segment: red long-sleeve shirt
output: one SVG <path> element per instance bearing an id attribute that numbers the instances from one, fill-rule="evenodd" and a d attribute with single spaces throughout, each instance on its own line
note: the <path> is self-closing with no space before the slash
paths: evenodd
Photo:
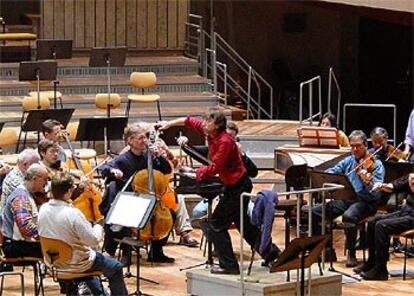
<path id="1" fill-rule="evenodd" d="M 209 152 L 212 163 L 207 166 L 203 166 L 196 170 L 196 178 L 197 182 L 210 178 L 218 174 L 221 181 L 227 185 L 235 185 L 242 176 L 246 174 L 246 170 L 233 137 L 225 131 L 223 131 L 213 137 L 206 135 L 203 130 L 203 121 L 199 118 L 188 116 L 185 121 L 185 126 L 192 128 L 207 137 Z"/>

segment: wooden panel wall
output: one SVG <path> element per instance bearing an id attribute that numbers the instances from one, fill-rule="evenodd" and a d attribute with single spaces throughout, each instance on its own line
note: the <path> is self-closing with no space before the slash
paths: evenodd
<path id="1" fill-rule="evenodd" d="M 145 49 L 158 50 L 166 49 L 177 50 L 184 49 L 185 43 L 185 25 L 189 11 L 189 0 L 43 0 L 41 6 L 42 24 L 43 39 L 73 39 L 74 49 L 86 49 L 94 47 L 117 46 L 126 46 L 130 49 L 145 50 Z"/>

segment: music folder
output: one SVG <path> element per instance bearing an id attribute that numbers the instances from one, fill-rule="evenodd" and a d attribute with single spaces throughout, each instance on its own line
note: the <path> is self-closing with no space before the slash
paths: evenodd
<path id="1" fill-rule="evenodd" d="M 311 171 L 311 179 L 313 188 L 322 188 L 325 183 L 333 183 L 340 184 L 344 186 L 344 190 L 338 190 L 331 192 L 330 196 L 334 199 L 347 200 L 352 200 L 357 199 L 357 195 L 354 188 L 349 179 L 346 175 L 342 174 L 332 173 L 321 171 Z"/>

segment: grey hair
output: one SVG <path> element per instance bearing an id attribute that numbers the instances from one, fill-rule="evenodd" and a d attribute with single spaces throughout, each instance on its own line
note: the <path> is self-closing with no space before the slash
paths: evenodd
<path id="1" fill-rule="evenodd" d="M 388 133 L 386 129 L 381 127 L 376 127 L 371 131 L 370 136 L 372 137 L 376 135 L 381 136 L 387 139 L 388 139 Z"/>
<path id="2" fill-rule="evenodd" d="M 36 163 L 35 163 L 31 165 L 30 166 L 26 171 L 24 174 L 24 179 L 25 181 L 29 181 L 33 179 L 33 177 L 41 177 L 42 175 L 45 171 L 47 172 L 45 167 L 40 164 Z"/>
<path id="3" fill-rule="evenodd" d="M 19 153 L 17 160 L 17 164 L 20 165 L 27 162 L 28 163 L 36 163 L 40 161 L 40 157 L 38 153 L 37 149 L 27 148 L 26 149 Z"/>
<path id="4" fill-rule="evenodd" d="M 365 133 L 361 130 L 354 130 L 354 132 L 353 130 L 349 136 L 349 138 L 350 142 L 352 138 L 358 138 L 362 140 L 364 144 L 364 145 L 368 145 L 367 137 Z"/>
<path id="5" fill-rule="evenodd" d="M 124 133 L 124 140 L 127 141 L 132 135 L 136 134 L 140 134 L 149 132 L 150 130 L 151 129 L 149 124 L 145 122 L 140 121 L 132 124 L 125 128 Z"/>

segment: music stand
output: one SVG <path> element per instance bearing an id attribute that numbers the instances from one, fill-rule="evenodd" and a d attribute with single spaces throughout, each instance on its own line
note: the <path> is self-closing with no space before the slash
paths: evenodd
<path id="1" fill-rule="evenodd" d="M 40 102 L 40 81 L 52 81 L 56 80 L 57 72 L 57 61 L 27 61 L 19 63 L 19 81 L 37 81 L 37 91 L 38 109 L 41 109 Z"/>
<path id="2" fill-rule="evenodd" d="M 36 43 L 37 52 L 36 56 L 37 60 L 41 60 L 52 59 L 54 60 L 59 59 L 72 59 L 72 40 L 64 40 L 42 39 L 38 39 Z"/>
<path id="3" fill-rule="evenodd" d="M 128 122 L 128 118 L 125 116 L 120 116 L 118 117 L 110 117 L 112 118 L 104 117 L 80 118 L 79 123 L 76 139 L 78 141 L 104 141 L 105 148 L 105 155 L 111 154 L 110 147 L 110 140 L 119 140 L 123 138 L 124 130 Z"/>
<path id="4" fill-rule="evenodd" d="M 70 120 L 75 109 L 70 107 L 69 109 L 59 109 L 37 110 L 30 110 L 24 113 L 28 113 L 26 119 L 22 118 L 21 127 L 17 144 L 16 149 L 17 154 L 19 150 L 19 145 L 22 132 L 25 132 L 24 145 L 23 147 L 25 147 L 27 136 L 27 132 L 38 132 L 38 142 L 40 139 L 40 134 L 42 131 L 42 123 L 46 120 L 50 119 L 54 119 L 58 121 L 65 127 L 66 127 Z"/>
<path id="5" fill-rule="evenodd" d="M 112 224 L 130 228 L 137 228 L 138 232 L 145 227 L 153 215 L 157 200 L 154 195 L 146 194 L 141 194 L 130 192 L 121 191 L 117 195 L 108 213 L 105 223 L 110 225 Z M 126 244 L 137 247 L 137 264 L 136 287 L 136 291 L 132 295 L 145 295 L 140 290 L 139 273 L 140 275 L 140 249 L 143 245 L 143 242 L 138 239 L 130 239 L 130 242 L 122 240 Z"/>
<path id="6" fill-rule="evenodd" d="M 322 236 L 317 236 L 297 238 L 291 241 L 287 248 L 284 250 L 278 258 L 272 265 L 269 272 L 280 272 L 285 271 L 289 272 L 290 270 L 299 269 L 301 270 L 301 278 L 300 287 L 301 295 L 305 295 L 305 268 L 310 268 L 313 263 L 317 262 L 319 257 L 327 242 L 327 236 L 321 235 Z M 310 277 L 308 280 L 310 290 Z M 311 276 L 311 273 L 308 274 Z"/>
<path id="7" fill-rule="evenodd" d="M 414 163 L 408 162 L 385 161 L 384 161 L 383 163 L 385 171 L 385 176 L 384 181 L 385 183 L 389 183 L 407 175 L 413 172 L 414 172 Z"/>
<path id="8" fill-rule="evenodd" d="M 329 192 L 329 199 L 334 200 L 353 200 L 357 199 L 357 195 L 349 179 L 346 175 L 342 174 L 331 173 L 320 171 L 311 171 L 311 181 L 312 187 L 316 188 L 320 188 L 325 187 L 324 184 L 329 183 L 334 183 L 343 185 L 344 187 L 342 190 L 332 191 Z M 329 209 L 330 223 L 330 242 L 329 240 L 330 249 L 333 250 L 333 220 L 332 216 L 333 212 L 333 206 L 331 201 L 330 203 Z M 353 277 L 347 274 L 338 271 L 334 269 L 333 264 L 333 259 L 330 255 L 330 264 L 329 271 L 337 272 L 349 277 Z M 325 229 L 325 224 L 323 222 L 322 229 Z M 325 206 L 323 206 L 323 212 L 325 212 Z"/>

